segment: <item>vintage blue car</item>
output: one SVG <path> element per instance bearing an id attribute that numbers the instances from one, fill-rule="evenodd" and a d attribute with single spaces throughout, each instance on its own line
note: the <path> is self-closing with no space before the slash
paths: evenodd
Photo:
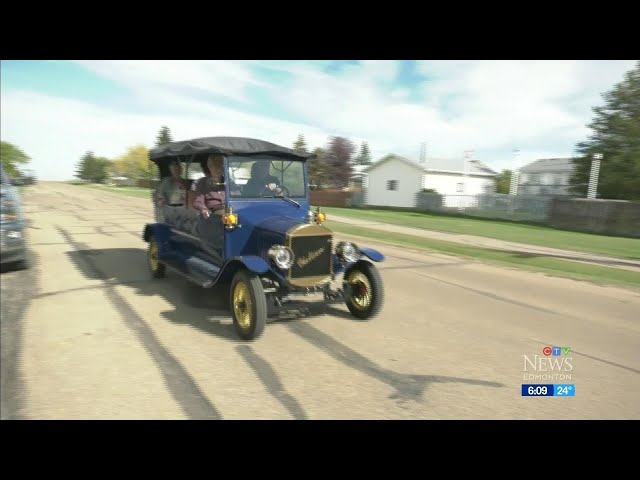
<path id="1" fill-rule="evenodd" d="M 359 319 L 370 319 L 379 312 L 383 301 L 383 282 L 373 262 L 384 261 L 383 255 L 372 249 L 360 247 L 351 242 L 341 241 L 334 245 L 334 234 L 324 224 L 326 216 L 319 207 L 313 209 L 310 204 L 310 186 L 307 164 L 312 155 L 302 155 L 291 149 L 260 140 L 236 137 L 208 137 L 166 144 L 150 151 L 150 160 L 157 165 L 161 181 L 170 177 L 172 164 L 191 172 L 195 169 L 206 171 L 207 158 L 213 154 L 223 157 L 222 178 L 203 177 L 224 194 L 224 203 L 216 215 L 194 209 L 193 180 L 184 180 L 183 169 L 177 182 L 186 182 L 188 194 L 184 204 L 164 203 L 155 207 L 155 223 L 145 224 L 143 238 L 148 244 L 148 260 L 151 273 L 155 278 L 162 278 L 168 269 L 205 288 L 221 283 L 229 285 L 229 302 L 234 325 L 240 337 L 245 340 L 257 338 L 263 331 L 268 319 L 295 300 L 296 295 L 318 294 L 318 300 L 326 303 L 345 302 L 352 315 Z M 267 173 L 268 181 L 253 178 L 260 169 Z"/>

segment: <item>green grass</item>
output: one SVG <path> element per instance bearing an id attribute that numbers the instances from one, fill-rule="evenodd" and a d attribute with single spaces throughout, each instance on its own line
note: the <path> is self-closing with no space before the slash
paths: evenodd
<path id="1" fill-rule="evenodd" d="M 481 262 L 497 265 L 513 267 L 547 274 L 552 276 L 592 282 L 601 285 L 609 284 L 640 289 L 640 273 L 627 270 L 610 267 L 585 264 L 567 260 L 532 255 L 519 252 L 508 252 L 463 245 L 451 242 L 431 239 L 409 235 L 384 232 L 377 233 L 373 230 L 365 228 L 348 226 L 344 224 L 332 223 L 330 228 L 337 233 L 367 238 L 383 244 L 402 247 L 406 247 L 474 259 Z"/>
<path id="2" fill-rule="evenodd" d="M 73 184 L 85 187 L 113 193 L 142 198 L 150 199 L 151 189 L 147 188 L 137 187 L 115 187 L 106 185 L 88 184 L 73 183 Z"/>
<path id="3" fill-rule="evenodd" d="M 475 235 L 518 243 L 598 254 L 631 259 L 640 259 L 640 239 L 607 236 L 576 232 L 564 231 L 538 225 L 522 224 L 506 221 L 451 217 L 419 212 L 400 212 L 385 210 L 337 208 L 322 208 L 328 215 L 330 220 L 332 214 L 349 218 L 359 219 L 452 233 Z"/>

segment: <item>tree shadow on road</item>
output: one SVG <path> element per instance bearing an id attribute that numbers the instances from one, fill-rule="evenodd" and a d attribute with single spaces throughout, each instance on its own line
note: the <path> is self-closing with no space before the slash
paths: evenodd
<path id="1" fill-rule="evenodd" d="M 288 325 L 291 331 L 347 366 L 356 370 L 391 387 L 394 391 L 389 398 L 397 401 L 401 406 L 408 401 L 421 401 L 425 392 L 430 385 L 438 383 L 455 383 L 497 388 L 504 387 L 504 384 L 490 381 L 449 376 L 405 374 L 394 371 L 384 367 L 371 360 L 317 328 L 306 322 L 302 322 Z"/>
<path id="2" fill-rule="evenodd" d="M 66 253 L 73 263 L 87 278 L 102 281 L 107 285 L 121 285 L 135 289 L 135 294 L 145 296 L 159 296 L 174 307 L 173 311 L 162 312 L 162 316 L 172 322 L 191 326 L 209 334 L 242 344 L 246 344 L 239 338 L 232 323 L 229 308 L 228 285 L 221 284 L 209 289 L 204 289 L 189 282 L 181 276 L 168 273 L 164 279 L 151 279 L 147 264 L 146 253 L 143 249 L 129 248 L 109 249 L 82 249 Z M 421 401 L 429 385 L 436 383 L 457 383 L 487 387 L 504 387 L 500 383 L 482 380 L 433 375 L 404 374 L 385 368 L 303 320 L 318 315 L 328 314 L 358 322 L 348 312 L 322 302 L 310 303 L 300 309 L 298 305 L 269 320 L 284 322 L 290 331 L 317 348 L 322 350 L 346 366 L 357 370 L 393 388 L 394 392 L 390 397 L 402 406 L 407 401 Z M 296 419 L 299 415 L 298 408 L 289 401 L 285 394 L 285 402 Z M 283 395 L 281 389 L 276 389 L 279 395 Z M 265 368 L 258 368 L 264 374 Z M 263 363 L 257 362 L 258 367 Z"/>

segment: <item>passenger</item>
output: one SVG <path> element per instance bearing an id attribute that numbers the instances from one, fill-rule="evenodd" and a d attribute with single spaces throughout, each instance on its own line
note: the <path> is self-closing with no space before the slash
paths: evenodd
<path id="1" fill-rule="evenodd" d="M 169 165 L 171 175 L 163 178 L 155 192 L 156 206 L 156 218 L 160 221 L 175 225 L 179 216 L 176 207 L 184 206 L 186 203 L 186 198 L 188 186 L 188 182 L 182 178 L 182 166 L 180 162 L 173 159 Z"/>
<path id="2" fill-rule="evenodd" d="M 215 214 L 222 215 L 225 202 L 225 178 L 223 172 L 224 161 L 222 156 L 213 154 L 207 158 L 206 163 L 203 161 L 201 164 L 205 176 L 201 178 L 194 184 L 195 198 L 192 206 L 205 218 L 209 217 L 212 210 Z M 229 189 L 235 193 L 239 193 L 239 187 L 230 181 Z"/>
<path id="3" fill-rule="evenodd" d="M 251 177 L 244 187 L 243 191 L 245 196 L 259 196 L 264 194 L 277 195 L 282 194 L 282 190 L 277 186 L 279 182 L 277 178 L 269 174 L 270 161 L 260 160 L 252 164 L 251 173 Z"/>
<path id="4" fill-rule="evenodd" d="M 225 190 L 223 170 L 224 164 L 224 158 L 220 155 L 213 154 L 208 156 L 206 162 L 200 162 L 206 177 L 201 178 L 194 184 L 195 196 L 192 207 L 199 212 L 200 218 L 197 223 L 196 229 L 196 233 L 206 247 L 221 248 L 224 230 L 222 223 L 221 218 L 210 218 L 212 211 L 215 216 L 222 216 L 224 212 L 225 202 Z M 230 188 L 233 192 L 240 191 L 235 184 L 231 183 Z"/>
<path id="5" fill-rule="evenodd" d="M 183 206 L 186 201 L 186 194 L 188 187 L 187 181 L 182 178 L 182 166 L 180 162 L 176 160 L 172 160 L 169 166 L 171 175 L 164 178 L 160 183 L 156 192 L 157 200 L 160 205 L 177 206 Z"/>

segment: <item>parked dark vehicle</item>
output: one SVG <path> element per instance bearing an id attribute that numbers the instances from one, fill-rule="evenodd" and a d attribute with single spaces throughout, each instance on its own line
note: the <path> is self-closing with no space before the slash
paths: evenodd
<path id="1" fill-rule="evenodd" d="M 161 180 L 170 175 L 170 163 L 178 160 L 189 172 L 190 164 L 204 162 L 209 154 L 224 155 L 223 180 L 214 184 L 224 189 L 225 199 L 221 214 L 204 218 L 195 208 L 190 194 L 185 205 L 156 205 L 155 222 L 145 225 L 143 237 L 148 244 L 148 261 L 152 276 L 162 278 L 168 269 L 205 288 L 222 283 L 228 284 L 231 314 L 238 334 L 242 339 L 252 340 L 263 332 L 269 316 L 277 313 L 299 295 L 318 294 L 318 300 L 326 303 L 345 302 L 352 315 L 360 319 L 370 319 L 380 311 L 383 299 L 383 283 L 374 263 L 385 260 L 380 252 L 343 241 L 334 244 L 334 234 L 324 224 L 326 217 L 319 207 L 314 210 L 310 208 L 307 161 L 311 156 L 297 153 L 291 149 L 260 140 L 235 137 L 211 137 L 170 143 L 152 150 L 149 157 L 159 168 Z M 261 168 L 268 169 L 270 182 L 277 183 L 276 191 L 251 181 L 249 173 Z M 212 222 L 221 222 L 222 228 L 215 229 Z"/>
<path id="2" fill-rule="evenodd" d="M 0 261 L 3 266 L 7 264 L 12 264 L 21 270 L 28 266 L 24 234 L 25 224 L 23 215 L 21 199 L 18 190 L 12 183 L 1 164 L 0 165 Z"/>

